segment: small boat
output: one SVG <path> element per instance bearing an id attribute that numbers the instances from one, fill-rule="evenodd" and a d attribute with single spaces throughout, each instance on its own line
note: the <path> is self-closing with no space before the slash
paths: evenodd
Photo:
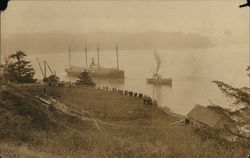
<path id="1" fill-rule="evenodd" d="M 152 78 L 148 78 L 146 79 L 147 83 L 156 84 L 172 84 L 172 78 L 163 78 L 157 73 L 155 73 Z"/>
<path id="2" fill-rule="evenodd" d="M 154 56 L 156 60 L 157 64 L 156 71 L 156 73 L 153 72 L 153 76 L 152 78 L 148 78 L 146 79 L 147 83 L 156 84 L 165 84 L 172 85 L 172 78 L 162 78 L 162 77 L 158 72 L 160 68 L 162 62 L 160 57 L 156 51 L 154 51 Z"/>

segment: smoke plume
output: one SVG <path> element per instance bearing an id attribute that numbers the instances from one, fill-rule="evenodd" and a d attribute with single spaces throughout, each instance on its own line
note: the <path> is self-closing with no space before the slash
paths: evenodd
<path id="1" fill-rule="evenodd" d="M 156 52 L 158 51 L 154 51 L 154 55 L 156 62 L 157 66 L 156 68 L 156 72 L 157 74 L 159 70 L 162 62 L 160 57 L 158 53 Z"/>

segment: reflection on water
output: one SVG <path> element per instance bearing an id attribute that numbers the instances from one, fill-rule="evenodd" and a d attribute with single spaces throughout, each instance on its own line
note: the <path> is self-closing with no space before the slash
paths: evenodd
<path id="1" fill-rule="evenodd" d="M 94 78 L 93 80 L 99 85 L 108 85 L 116 87 L 121 87 L 125 82 L 125 80 L 123 79 L 102 79 Z"/>
<path id="2" fill-rule="evenodd" d="M 159 71 L 163 78 L 172 78 L 173 80 L 172 86 L 164 85 L 157 85 L 147 84 L 146 79 L 152 75 L 152 68 L 156 65 L 152 50 L 122 51 L 119 54 L 120 68 L 125 71 L 125 76 L 124 80 L 105 80 L 95 79 L 95 82 L 100 86 L 106 86 L 123 90 L 127 90 L 145 94 L 157 99 L 159 105 L 163 106 L 167 106 L 173 111 L 177 113 L 185 114 L 191 110 L 195 104 L 209 105 L 209 100 L 212 100 L 215 104 L 224 105 L 226 102 L 223 96 L 216 86 L 212 84 L 213 79 L 223 81 L 234 86 L 241 87 L 249 85 L 245 70 L 248 64 L 248 46 L 243 47 L 228 48 L 230 47 L 203 49 L 177 50 L 158 50 L 159 56 L 161 57 L 162 63 L 161 67 Z M 68 53 L 66 49 L 63 53 L 40 55 L 33 55 L 29 56 L 37 72 L 37 77 L 41 78 L 41 74 L 35 58 L 37 57 L 41 60 L 47 60 L 52 68 L 63 80 L 72 81 L 77 80 L 66 75 L 64 68 L 68 67 Z M 116 59 L 112 52 L 108 51 L 106 52 L 100 52 L 100 62 L 103 67 L 116 67 Z M 85 57 L 84 53 L 78 52 L 72 52 L 72 63 L 77 66 L 85 65 Z M 96 57 L 96 52 L 90 52 L 88 56 L 89 58 Z"/>
<path id="3" fill-rule="evenodd" d="M 152 85 L 154 84 L 151 85 L 152 89 L 152 98 L 155 100 L 157 100 L 157 102 L 161 103 L 165 100 L 163 100 L 164 96 L 164 92 L 166 94 L 170 92 L 172 87 L 171 83 L 170 85 L 158 85 L 160 84 Z"/>

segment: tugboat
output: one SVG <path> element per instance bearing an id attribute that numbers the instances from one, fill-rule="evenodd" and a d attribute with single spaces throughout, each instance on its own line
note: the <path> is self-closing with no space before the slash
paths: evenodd
<path id="1" fill-rule="evenodd" d="M 99 47 L 97 47 L 97 56 L 98 60 L 97 65 L 95 62 L 93 57 L 91 63 L 88 67 L 87 60 L 87 48 L 85 48 L 86 61 L 86 65 L 85 67 L 71 66 L 71 63 L 70 58 L 71 60 L 70 53 L 70 48 L 69 51 L 69 68 L 67 68 L 66 67 L 65 72 L 70 76 L 81 78 L 81 73 L 85 71 L 88 72 L 90 77 L 92 78 L 117 79 L 124 79 L 124 71 L 119 69 L 118 51 L 118 47 L 116 44 L 116 51 L 117 67 L 115 68 L 110 68 L 100 67 L 99 60 Z"/>
<path id="2" fill-rule="evenodd" d="M 146 79 L 147 83 L 156 84 L 172 84 L 172 79 L 170 78 L 162 78 L 161 75 L 160 75 L 157 73 L 155 73 L 152 78 L 148 78 Z"/>
<path id="3" fill-rule="evenodd" d="M 159 56 L 155 50 L 154 52 L 154 56 L 156 60 L 157 63 L 156 72 L 155 74 L 154 72 L 152 78 L 148 78 L 146 79 L 147 83 L 156 84 L 167 84 L 172 85 L 172 78 L 162 78 L 162 77 L 158 72 L 160 68 L 162 62 L 160 57 Z"/>

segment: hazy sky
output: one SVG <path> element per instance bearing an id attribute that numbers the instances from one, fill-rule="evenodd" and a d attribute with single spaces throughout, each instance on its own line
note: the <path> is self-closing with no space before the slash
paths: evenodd
<path id="1" fill-rule="evenodd" d="M 11 33 L 22 32 L 26 33 L 31 32 L 40 32 L 63 31 L 79 33 L 77 32 L 102 31 L 124 31 L 128 32 L 149 31 L 172 31 L 195 32 L 208 35 L 217 35 L 224 34 L 225 30 L 229 30 L 236 35 L 248 34 L 248 24 L 249 12 L 248 8 L 239 9 L 238 5 L 246 2 L 244 0 L 212 1 L 208 0 L 200 1 L 196 0 L 190 1 L 181 0 L 179 1 L 96 1 L 53 1 L 49 2 L 33 1 L 10 1 L 8 8 L 2 15 L 2 29 L 4 33 Z"/>

